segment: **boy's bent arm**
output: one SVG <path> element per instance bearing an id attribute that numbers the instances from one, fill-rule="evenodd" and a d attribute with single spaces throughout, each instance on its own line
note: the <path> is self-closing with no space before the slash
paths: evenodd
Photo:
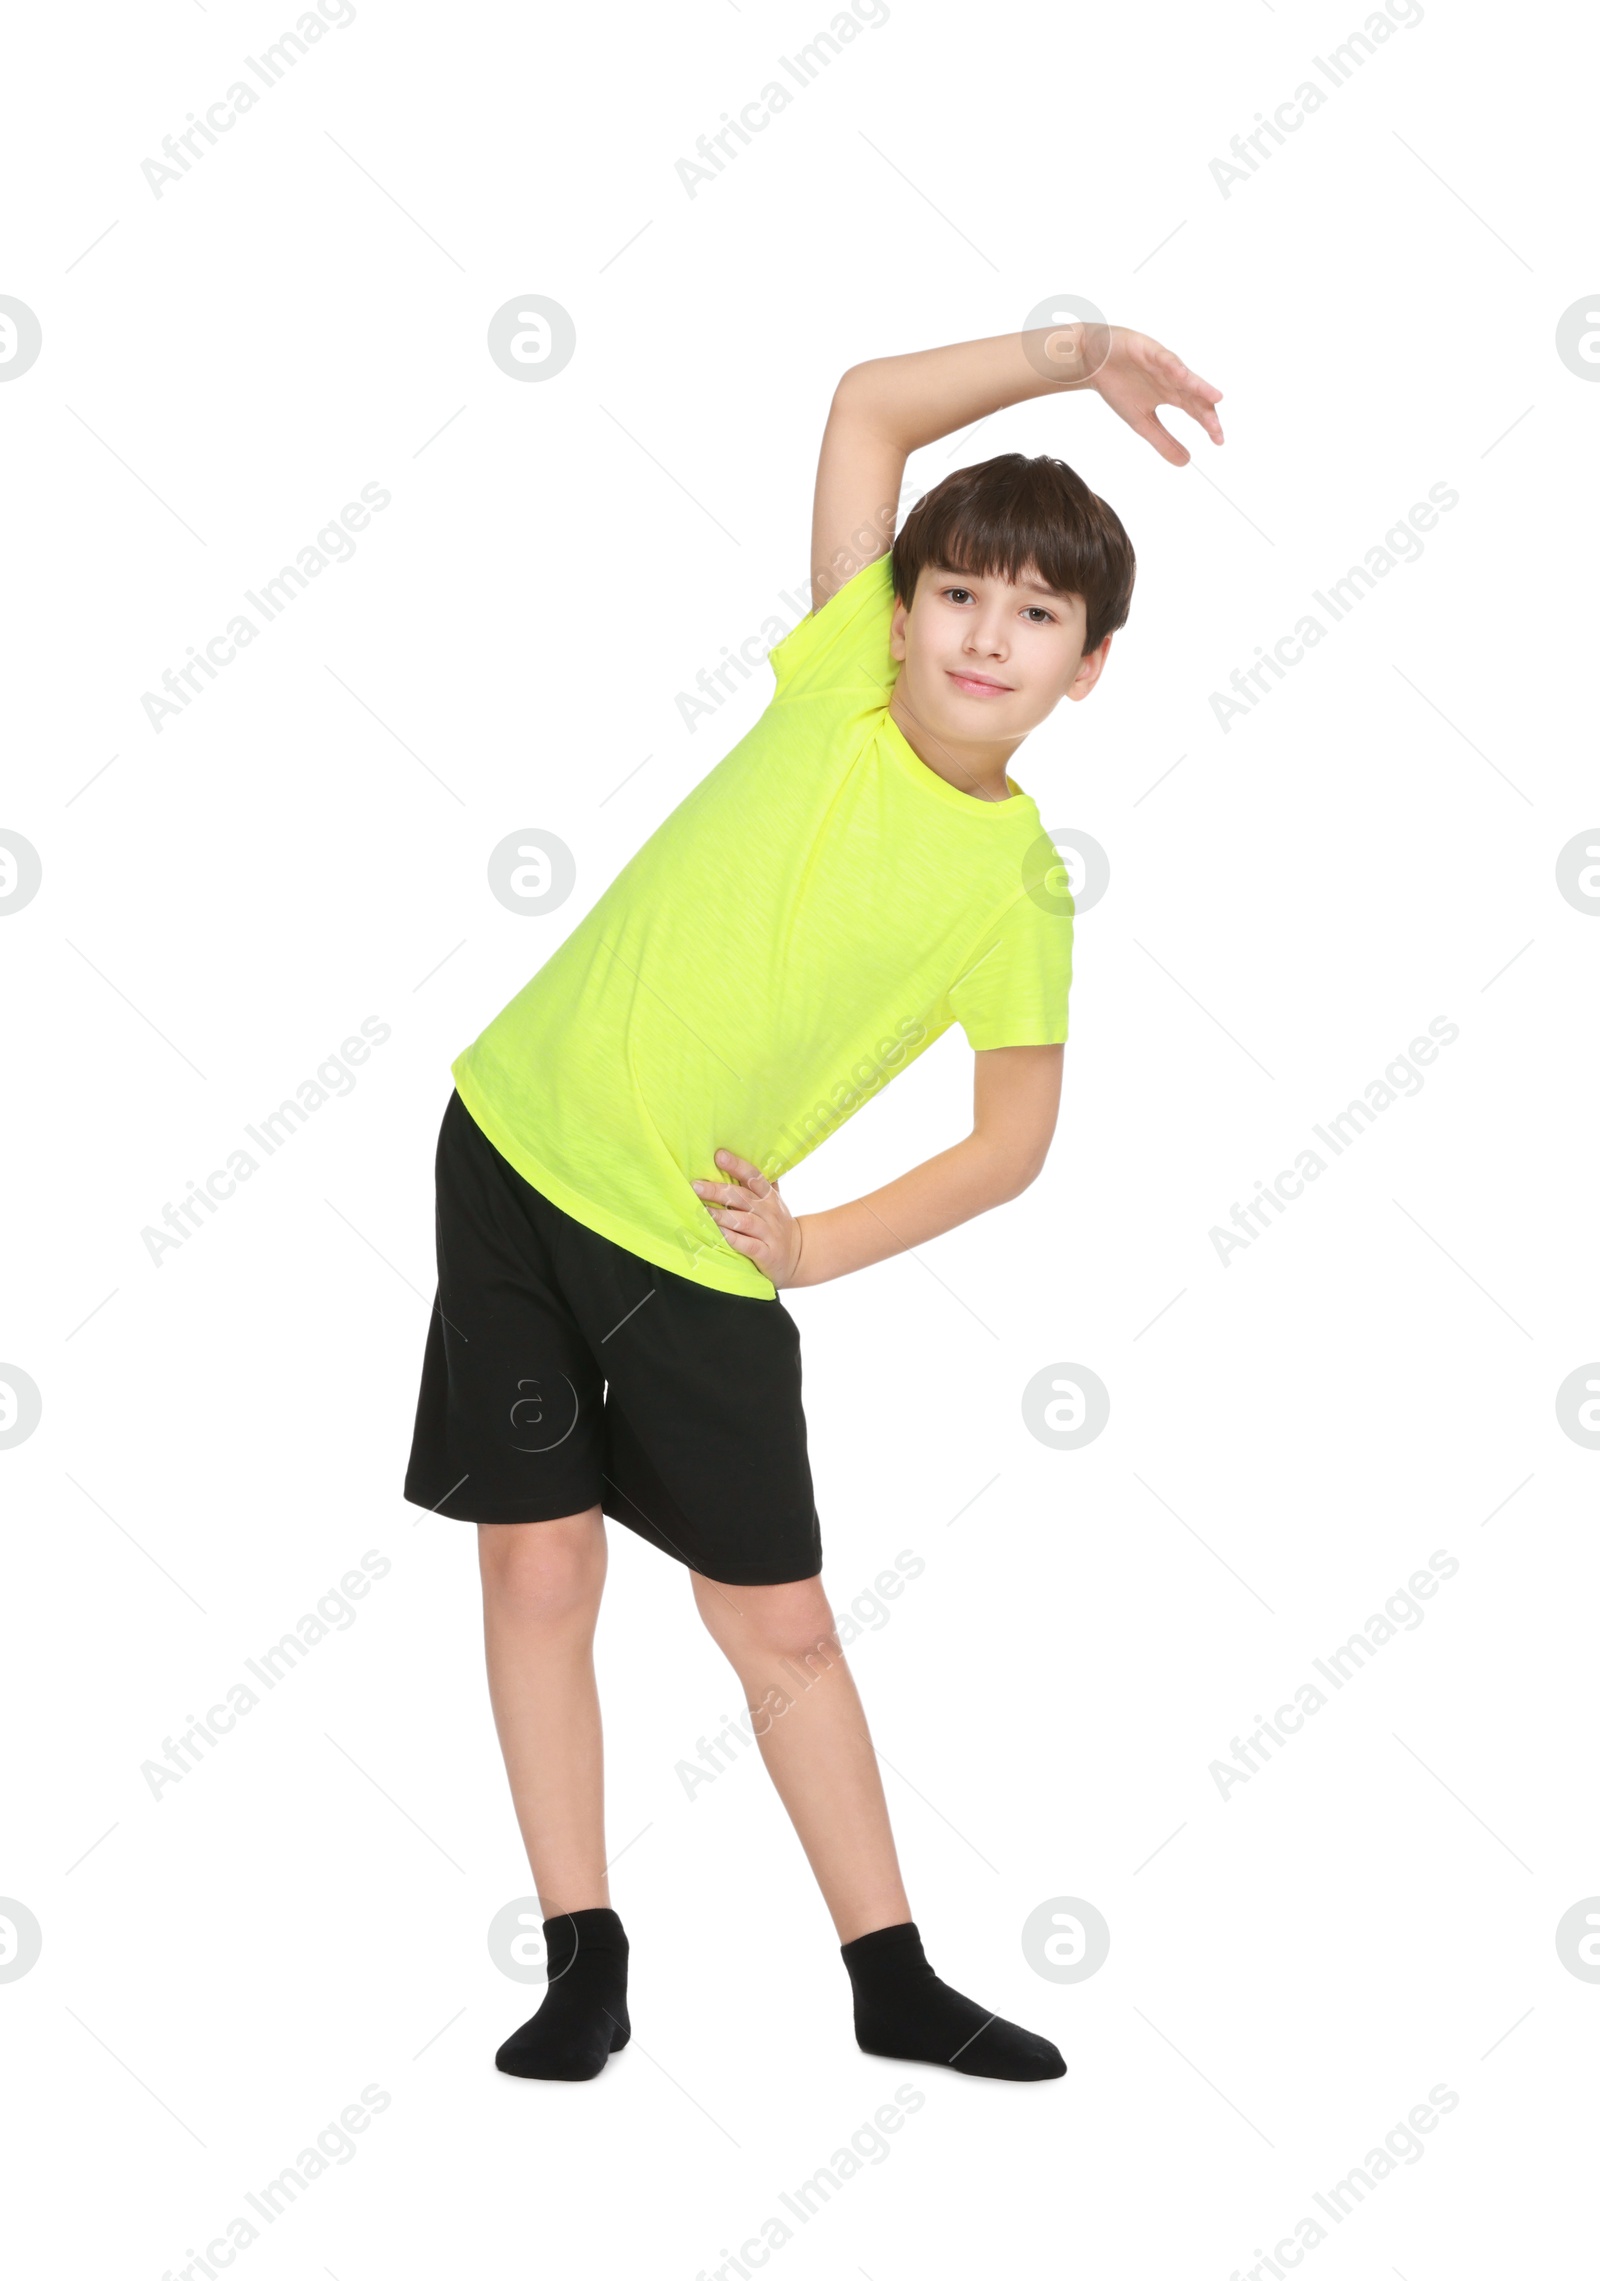
<path id="1" fill-rule="evenodd" d="M 1021 1193 L 1042 1170 L 1057 1117 L 1064 1048 L 1052 1045 L 990 1049 L 974 1055 L 974 1131 L 960 1142 L 865 1197 L 822 1212 L 804 1214 L 798 1222 L 799 1258 L 791 1283 L 802 1286 L 831 1280 L 916 1246 Z"/>
<path id="2" fill-rule="evenodd" d="M 792 1283 L 799 1287 L 831 1280 L 912 1248 L 1017 1195 L 1002 1162 L 974 1136 L 970 1136 L 866 1197 L 800 1219 L 801 1255 Z"/>
<path id="3" fill-rule="evenodd" d="M 1155 416 L 1158 403 L 1176 404 L 1196 418 L 1216 444 L 1223 439 L 1214 409 L 1221 393 L 1196 376 L 1175 355 L 1141 333 L 1102 324 L 1069 323 L 870 360 L 849 368 L 837 384 L 821 446 L 814 499 L 811 564 L 813 611 L 893 542 L 904 465 L 910 452 L 1010 405 L 1073 388 L 1092 387 L 1172 464 L 1186 465 L 1189 455 Z"/>

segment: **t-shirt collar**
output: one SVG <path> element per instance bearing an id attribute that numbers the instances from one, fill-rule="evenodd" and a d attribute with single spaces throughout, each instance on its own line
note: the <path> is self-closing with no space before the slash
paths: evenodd
<path id="1" fill-rule="evenodd" d="M 1024 812 L 1033 806 L 1030 796 L 1008 774 L 1006 780 L 1011 789 L 1011 797 L 1004 801 L 989 801 L 961 791 L 924 763 L 911 746 L 887 708 L 883 716 L 883 731 L 889 752 L 905 773 L 922 786 L 928 795 L 963 811 L 1001 818 Z"/>

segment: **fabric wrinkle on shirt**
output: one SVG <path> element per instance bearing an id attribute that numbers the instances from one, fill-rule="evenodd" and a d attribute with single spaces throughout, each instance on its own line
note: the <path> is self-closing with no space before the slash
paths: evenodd
<path id="1" fill-rule="evenodd" d="M 776 687 L 761 717 L 653 832 L 541 968 L 451 1066 L 456 1086 L 475 1122 L 523 1177 L 572 1217 L 662 1268 L 725 1292 L 772 1299 L 776 1289 L 755 1264 L 728 1244 L 689 1183 L 722 1177 L 713 1152 L 726 1146 L 779 1179 L 956 1023 L 973 1049 L 1065 1042 L 1074 926 L 1070 895 L 1039 893 L 1038 882 L 1058 862 L 1028 794 L 991 802 L 960 791 L 920 761 L 887 710 L 899 669 L 887 646 L 895 598 L 887 553 L 867 565 L 769 651 Z"/>

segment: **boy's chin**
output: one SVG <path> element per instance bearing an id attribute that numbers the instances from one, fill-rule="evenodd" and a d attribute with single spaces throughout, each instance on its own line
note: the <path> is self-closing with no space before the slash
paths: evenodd
<path id="1" fill-rule="evenodd" d="M 976 697 L 960 690 L 940 669 L 922 688 L 908 691 L 907 716 L 913 725 L 908 742 L 923 734 L 957 747 L 998 738 L 1021 739 L 1036 723 L 1032 704 L 1020 704 L 1016 692 L 993 698 Z"/>
<path id="2" fill-rule="evenodd" d="M 1004 698 L 987 699 L 970 697 L 955 689 L 930 710 L 930 715 L 945 734 L 969 741 L 982 741 L 999 737 L 1019 740 L 1034 728 L 1053 707 L 1047 705 L 1042 713 L 1033 702 L 1024 702 L 1014 693 Z"/>

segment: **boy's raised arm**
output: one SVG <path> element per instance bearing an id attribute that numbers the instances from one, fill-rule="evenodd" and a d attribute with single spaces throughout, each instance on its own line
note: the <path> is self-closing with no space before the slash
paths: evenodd
<path id="1" fill-rule="evenodd" d="M 1178 357 L 1147 336 L 1120 327 L 1076 322 L 865 361 L 846 370 L 836 387 L 820 450 L 814 501 L 811 558 L 813 611 L 892 543 L 905 462 L 912 451 L 1015 403 L 1072 389 L 1091 388 L 1173 465 L 1186 465 L 1190 455 L 1155 416 L 1159 404 L 1176 405 L 1195 418 L 1217 445 L 1224 439 L 1214 409 L 1222 393 L 1193 373 Z"/>

